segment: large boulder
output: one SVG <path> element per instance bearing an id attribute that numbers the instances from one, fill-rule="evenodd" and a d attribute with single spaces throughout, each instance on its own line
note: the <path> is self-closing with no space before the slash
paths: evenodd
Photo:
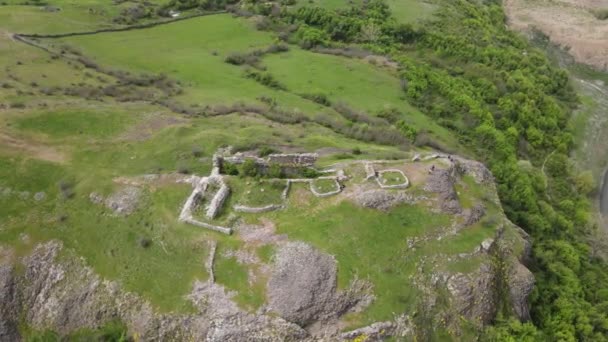
<path id="1" fill-rule="evenodd" d="M 287 320 L 302 326 L 308 326 L 324 314 L 331 310 L 335 300 L 337 267 L 336 261 L 332 256 L 325 254 L 302 242 L 291 242 L 282 246 L 276 255 L 276 264 L 268 284 L 268 290 L 269 308 Z"/>

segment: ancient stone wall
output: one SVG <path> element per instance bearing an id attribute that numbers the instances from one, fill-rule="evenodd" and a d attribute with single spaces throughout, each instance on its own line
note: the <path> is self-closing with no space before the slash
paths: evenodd
<path id="1" fill-rule="evenodd" d="M 204 194 L 208 188 L 210 181 L 221 181 L 222 185 L 212 200 L 207 211 L 207 213 L 217 214 L 222 205 L 229 193 L 229 190 L 227 186 L 220 177 L 216 177 L 212 178 L 208 177 L 202 177 L 191 194 L 186 201 L 183 206 L 179 216 L 179 221 L 184 222 L 201 227 L 226 234 L 231 234 L 232 230 L 229 228 L 210 224 L 194 219 L 193 212 L 204 196 Z M 228 193 L 221 194 L 224 185 Z"/>
<path id="2" fill-rule="evenodd" d="M 396 169 L 385 169 L 387 170 L 378 171 L 378 177 L 376 177 L 376 180 L 378 184 L 381 188 L 388 189 L 401 189 L 409 187 L 409 180 L 405 174 L 400 170 Z M 404 179 L 405 180 L 402 184 L 388 185 L 382 184 L 382 183 L 379 176 L 383 174 L 389 172 L 400 173 Z"/>
<path id="3" fill-rule="evenodd" d="M 312 166 L 317 162 L 318 155 L 314 153 L 303 153 L 299 154 L 273 154 L 269 155 L 267 159 L 267 163 L 272 164 L 287 165 L 308 166 Z"/>
<path id="4" fill-rule="evenodd" d="M 279 204 L 271 204 L 266 206 L 258 207 L 252 207 L 241 205 L 235 205 L 234 204 L 233 209 L 238 212 L 251 213 L 260 213 L 278 210 L 284 208 L 284 206 Z"/>
<path id="5" fill-rule="evenodd" d="M 323 193 L 317 192 L 315 188 L 314 187 L 314 183 L 311 179 L 309 183 L 310 185 L 310 191 L 317 197 L 323 198 L 326 197 L 332 196 L 338 194 L 342 191 L 342 187 L 340 183 L 338 181 L 336 177 L 320 177 L 316 179 L 331 179 L 335 181 L 336 189 L 336 190 L 328 192 Z"/>
<path id="6" fill-rule="evenodd" d="M 206 215 L 208 219 L 213 219 L 217 216 L 223 205 L 225 201 L 228 197 L 230 193 L 230 189 L 221 178 L 217 176 L 216 181 L 220 183 L 220 189 L 216 193 L 209 204 L 207 208 Z"/>

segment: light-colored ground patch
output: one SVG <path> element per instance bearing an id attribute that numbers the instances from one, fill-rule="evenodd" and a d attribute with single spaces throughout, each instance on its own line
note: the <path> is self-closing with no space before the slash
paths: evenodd
<path id="1" fill-rule="evenodd" d="M 550 38 L 552 42 L 567 49 L 577 62 L 587 64 L 599 69 L 608 70 L 608 20 L 600 20 L 594 16 L 593 11 L 608 8 L 608 0 L 569 0 L 547 1 L 519 0 L 504 0 L 504 6 L 511 26 L 518 30 L 527 31 L 533 28 L 538 29 Z"/>
<path id="2" fill-rule="evenodd" d="M 183 117 L 179 117 L 174 115 L 166 115 L 161 112 L 155 112 L 147 115 L 141 122 L 130 129 L 124 134 L 123 138 L 127 140 L 141 141 L 149 139 L 155 133 L 166 127 L 186 123 L 188 120 Z"/>
<path id="3" fill-rule="evenodd" d="M 10 153 L 14 153 L 23 154 L 38 159 L 58 163 L 65 163 L 69 158 L 62 152 L 54 148 L 38 142 L 25 140 L 14 137 L 0 131 L 0 150 Z"/>

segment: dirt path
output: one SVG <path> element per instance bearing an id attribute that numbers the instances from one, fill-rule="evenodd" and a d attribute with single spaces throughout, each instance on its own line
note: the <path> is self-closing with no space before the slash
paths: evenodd
<path id="1" fill-rule="evenodd" d="M 18 152 L 37 159 L 58 163 L 65 163 L 68 159 L 65 154 L 52 147 L 36 142 L 24 140 L 10 136 L 5 133 L 0 132 L 0 149 L 5 149 L 10 153 Z"/>

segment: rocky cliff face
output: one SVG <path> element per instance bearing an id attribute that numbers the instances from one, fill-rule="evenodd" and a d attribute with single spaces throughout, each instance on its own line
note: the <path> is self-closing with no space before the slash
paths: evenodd
<path id="1" fill-rule="evenodd" d="M 215 285 L 205 288 L 195 288 L 200 311 L 197 315 L 163 314 L 155 313 L 150 304 L 133 294 L 124 291 L 115 283 L 102 280 L 76 258 L 68 257 L 58 261 L 58 254 L 63 248 L 60 242 L 53 241 L 37 247 L 30 256 L 24 258 L 20 261 L 25 270 L 24 274 L 17 274 L 11 264 L 0 266 L 0 340 L 19 341 L 17 326 L 23 313 L 27 324 L 38 329 L 52 329 L 63 335 L 80 328 L 96 328 L 113 319 L 121 319 L 129 328 L 129 332 L 141 340 L 150 341 L 154 340 L 239 341 L 245 336 L 250 336 L 252 340 L 266 341 L 271 340 L 302 340 L 308 335 L 303 329 L 280 318 L 246 313 L 241 311 L 233 304 L 229 306 L 221 305 L 226 303 L 225 293 Z"/>

